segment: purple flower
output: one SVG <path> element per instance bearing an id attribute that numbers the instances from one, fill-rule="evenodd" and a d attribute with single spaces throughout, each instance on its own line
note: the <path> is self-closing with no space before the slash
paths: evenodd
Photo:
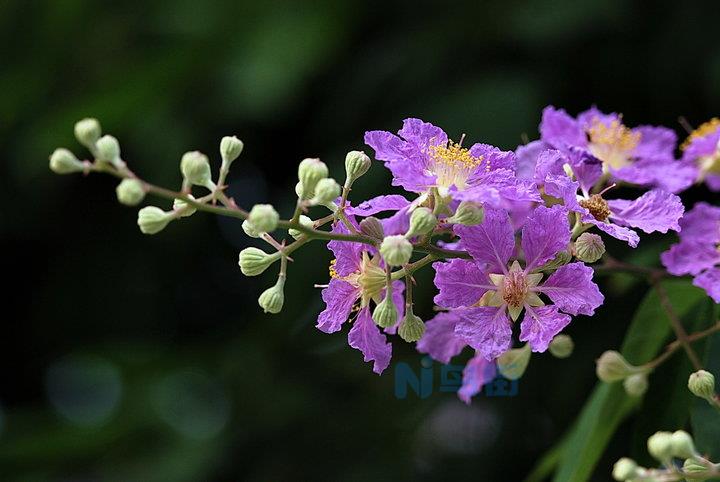
<path id="1" fill-rule="evenodd" d="M 681 149 L 683 153 L 681 160 L 684 164 L 695 171 L 695 178 L 699 181 L 704 181 L 711 190 L 716 191 L 720 191 L 720 119 L 714 118 L 699 127 L 689 135 L 686 141 L 682 144 Z"/>
<path id="2" fill-rule="evenodd" d="M 387 131 L 370 131 L 365 133 L 365 142 L 375 150 L 376 158 L 383 161 L 393 175 L 393 185 L 401 186 L 409 192 L 425 193 L 435 188 L 442 197 L 450 196 L 455 200 L 464 200 L 490 203 L 496 206 L 501 200 L 518 201 L 540 201 L 539 195 L 533 183 L 515 177 L 515 154 L 486 144 L 474 144 L 469 149 L 451 141 L 442 129 L 418 119 L 406 119 L 397 136 Z"/>
<path id="3" fill-rule="evenodd" d="M 593 107 L 573 118 L 564 110 L 548 106 L 543 111 L 540 129 L 542 141 L 557 149 L 569 152 L 574 148 L 584 150 L 602 162 L 603 171 L 616 180 L 644 186 L 657 187 L 670 192 L 678 192 L 687 188 L 695 181 L 696 173 L 684 163 L 675 160 L 674 151 L 677 141 L 675 132 L 664 127 L 642 126 L 630 129 L 623 124 L 621 115 L 615 113 L 605 114 Z"/>
<path id="4" fill-rule="evenodd" d="M 467 404 L 471 403 L 471 398 L 479 392 L 485 384 L 493 380 L 496 375 L 496 367 L 494 361 L 488 361 L 481 353 L 477 353 L 473 358 L 469 360 L 463 372 L 462 386 L 458 391 L 458 397 Z"/>
<path id="5" fill-rule="evenodd" d="M 452 357 L 459 354 L 466 345 L 463 339 L 459 337 L 455 334 L 456 325 L 461 321 L 461 317 L 455 309 L 454 311 L 442 312 L 438 313 L 435 317 L 425 323 L 426 329 L 424 334 L 417 344 L 417 348 L 420 353 L 426 353 L 435 360 L 445 364 L 449 363 Z"/>
<path id="6" fill-rule="evenodd" d="M 486 360 L 493 360 L 510 348 L 513 322 L 517 320 L 524 309 L 525 314 L 520 327 L 520 340 L 529 342 L 534 351 L 541 352 L 546 350 L 550 341 L 570 322 L 570 315 L 592 315 L 595 309 L 603 303 L 603 297 L 592 278 L 593 270 L 582 263 L 572 263 L 561 267 L 543 281 L 544 276 L 538 269 L 567 247 L 571 239 L 566 210 L 561 206 L 545 207 L 541 205 L 531 214 L 522 230 L 521 246 L 526 266 L 522 268 L 517 259 L 510 264 L 512 257 L 517 258 L 514 234 L 507 212 L 488 208 L 484 222 L 476 227 L 456 226 L 455 231 L 460 237 L 464 246 L 472 256 L 474 260 L 455 260 L 445 263 L 435 263 L 435 283 L 439 290 L 434 302 L 448 308 L 459 308 L 455 313 L 461 318 L 454 327 L 455 334 L 484 356 Z M 553 304 L 547 305 L 540 295 L 547 297 Z"/>
<path id="7" fill-rule="evenodd" d="M 683 218 L 680 222 L 682 229 L 680 233 L 680 242 L 674 245 L 661 255 L 662 262 L 671 274 L 679 276 L 686 275 L 694 276 L 693 284 L 705 290 L 715 302 L 720 303 L 720 208 L 704 203 L 697 203 Z"/>

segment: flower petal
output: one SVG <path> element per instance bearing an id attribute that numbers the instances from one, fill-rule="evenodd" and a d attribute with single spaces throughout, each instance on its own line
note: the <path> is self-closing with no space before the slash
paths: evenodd
<path id="1" fill-rule="evenodd" d="M 704 202 L 700 202 L 695 204 L 691 210 L 686 213 L 680 221 L 681 230 L 680 234 L 681 240 L 692 240 L 714 244 L 720 243 L 720 207 L 710 205 Z"/>
<path id="2" fill-rule="evenodd" d="M 488 360 L 493 360 L 509 349 L 511 345 L 511 338 L 512 332 L 510 320 L 507 316 L 505 308 L 487 307 L 475 307 L 456 311 L 462 317 L 455 327 L 455 333 L 469 345 L 478 351 Z"/>
<path id="3" fill-rule="evenodd" d="M 625 241 L 632 247 L 634 248 L 639 244 L 640 239 L 637 233 L 631 229 L 614 224 L 596 220 L 593 216 L 587 214 L 582 216 L 582 221 L 585 223 L 593 224 L 599 229 L 617 239 Z"/>
<path id="4" fill-rule="evenodd" d="M 327 288 L 322 290 L 322 298 L 326 305 L 326 309 L 320 313 L 317 323 L 317 328 L 326 333 L 332 333 L 340 330 L 342 325 L 349 317 L 353 305 L 360 295 L 359 290 L 348 282 L 337 279 L 332 279 Z"/>
<path id="5" fill-rule="evenodd" d="M 346 276 L 359 270 L 361 265 L 363 246 L 361 243 L 333 240 L 327 243 L 327 247 L 335 254 L 335 260 L 334 269 L 339 276 Z M 338 222 L 333 226 L 332 233 L 339 233 L 348 234 L 349 232 L 343 223 Z"/>
<path id="6" fill-rule="evenodd" d="M 452 357 L 460 353 L 467 343 L 455 334 L 455 328 L 461 317 L 455 312 L 451 311 L 439 313 L 433 318 L 425 323 L 426 329 L 424 335 L 417 343 L 417 348 L 419 352 L 428 354 L 434 359 L 445 364 L 449 363 Z"/>
<path id="7" fill-rule="evenodd" d="M 463 371 L 463 379 L 461 388 L 457 392 L 460 399 L 467 404 L 470 404 L 472 397 L 481 391 L 483 386 L 494 379 L 496 375 L 496 367 L 494 361 L 488 361 L 480 354 L 476 354 L 466 365 Z"/>
<path id="8" fill-rule="evenodd" d="M 437 305 L 447 308 L 454 308 L 475 305 L 491 285 L 487 276 L 473 260 L 452 259 L 448 262 L 437 262 L 432 265 L 435 270 L 434 282 L 439 291 L 433 300 Z"/>
<path id="9" fill-rule="evenodd" d="M 708 294 L 716 303 L 720 303 L 720 268 L 714 268 L 706 271 L 695 277 L 693 284 L 705 290 Z"/>
<path id="10" fill-rule="evenodd" d="M 362 217 L 373 215 L 385 211 L 396 211 L 408 206 L 410 203 L 403 195 L 383 195 L 365 201 L 354 207 L 349 205 L 345 210 L 346 214 L 362 216 Z"/>
<path id="11" fill-rule="evenodd" d="M 680 231 L 679 219 L 683 216 L 684 210 L 683 204 L 678 196 L 662 190 L 653 190 L 647 192 L 634 201 L 622 200 L 612 200 L 607 202 L 611 212 L 610 219 L 622 226 L 636 227 L 647 233 L 658 231 L 665 234 L 669 229 Z"/>
<path id="12" fill-rule="evenodd" d="M 567 210 L 559 205 L 555 205 L 550 208 L 541 205 L 531 214 L 522 230 L 522 247 L 526 261 L 526 271 L 529 271 L 553 259 L 558 252 L 567 248 L 570 241 L 570 229 L 567 216 Z"/>
<path id="13" fill-rule="evenodd" d="M 559 312 L 557 307 L 551 305 L 535 308 L 526 307 L 526 312 L 521 325 L 520 341 L 529 342 L 533 352 L 542 352 L 546 351 L 554 336 L 561 332 L 571 321 L 571 316 Z"/>
<path id="14" fill-rule="evenodd" d="M 460 237 L 464 246 L 477 262 L 488 264 L 496 273 L 505 272 L 508 261 L 512 255 L 515 247 L 514 231 L 506 211 L 489 208 L 485 210 L 485 220 L 478 226 L 455 226 L 454 230 Z"/>
<path id="15" fill-rule="evenodd" d="M 669 250 L 662 253 L 661 258 L 662 263 L 668 270 L 672 274 L 678 276 L 689 274 L 696 275 L 704 270 L 712 267 L 720 262 L 720 254 L 712 243 L 699 242 L 693 239 L 689 240 L 683 240 L 679 243 L 672 246 Z"/>
<path id="16" fill-rule="evenodd" d="M 580 124 L 574 119 L 563 109 L 557 109 L 552 106 L 547 106 L 543 111 L 540 126 L 541 139 L 556 148 L 562 149 L 566 146 L 587 146 L 587 138 Z"/>
<path id="17" fill-rule="evenodd" d="M 366 307 L 360 311 L 348 335 L 348 342 L 350 346 L 363 352 L 365 362 L 374 361 L 373 370 L 375 373 L 380 374 L 387 368 L 390 362 L 392 349 L 391 344 L 387 343 L 386 339 L 372 319 L 368 308 Z"/>
<path id="18" fill-rule="evenodd" d="M 580 262 L 576 262 L 559 267 L 537 290 L 547 295 L 560 310 L 573 315 L 593 315 L 595 310 L 603 303 L 604 298 L 596 284 L 592 280 L 594 270 Z"/>

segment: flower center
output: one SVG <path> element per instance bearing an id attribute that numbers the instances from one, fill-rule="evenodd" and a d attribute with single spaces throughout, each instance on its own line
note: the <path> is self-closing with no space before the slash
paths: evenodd
<path id="1" fill-rule="evenodd" d="M 522 306 L 524 301 L 527 296 L 529 287 L 524 271 L 511 271 L 504 277 L 501 290 L 502 297 L 506 304 L 512 307 L 518 307 Z"/>
<path id="2" fill-rule="evenodd" d="M 467 188 L 467 180 L 470 175 L 483 161 L 483 156 L 476 157 L 471 154 L 468 149 L 464 148 L 458 143 L 454 143 L 450 141 L 446 146 L 440 145 L 434 146 L 430 146 L 429 150 L 430 162 L 428 169 L 436 178 L 437 187 L 447 189 L 454 185 L 460 190 Z M 487 168 L 489 171 L 489 163 Z"/>
<path id="3" fill-rule="evenodd" d="M 603 199 L 600 194 L 592 194 L 589 199 L 583 199 L 578 202 L 582 207 L 586 208 L 595 219 L 599 221 L 606 221 L 611 213 L 607 201 Z"/>
<path id="4" fill-rule="evenodd" d="M 687 149 L 691 143 L 697 139 L 704 137 L 715 132 L 720 126 L 720 118 L 712 118 L 712 119 L 702 124 L 690 134 L 680 147 L 681 150 L 683 151 Z"/>
<path id="5" fill-rule="evenodd" d="M 621 123 L 619 119 L 614 119 L 608 124 L 596 117 L 592 121 L 590 127 L 586 130 L 589 137 L 589 150 L 596 157 L 611 167 L 617 169 L 629 164 L 632 152 L 640 142 L 641 134 L 633 131 Z"/>

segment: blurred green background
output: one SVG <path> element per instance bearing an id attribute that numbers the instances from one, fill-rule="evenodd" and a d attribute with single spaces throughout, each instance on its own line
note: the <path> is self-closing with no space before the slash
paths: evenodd
<path id="1" fill-rule="evenodd" d="M 541 108 L 550 103 L 575 113 L 595 103 L 603 109 L 622 111 L 628 124 L 649 123 L 677 127 L 680 114 L 695 125 L 720 112 L 720 44 L 717 1 L 570 0 L 441 2 L 397 1 L 244 2 L 237 1 L 0 1 L 0 186 L 6 198 L 0 211 L 5 282 L 0 395 L 0 481 L 466 480 L 519 481 L 570 424 L 595 382 L 594 359 L 605 349 L 617 347 L 642 287 L 620 277 L 602 283 L 607 302 L 594 319 L 578 317 L 568 330 L 578 346 L 571 360 L 535 357 L 514 398 L 479 397 L 467 408 L 451 392 L 398 400 L 394 395 L 394 365 L 400 360 L 420 369 L 420 358 L 407 344 L 395 343 L 393 365 L 379 378 L 346 343 L 346 332 L 327 336 L 312 326 L 323 304 L 313 284 L 326 282 L 329 255 L 319 242 L 298 253 L 290 268 L 285 311 L 275 316 L 261 314 L 255 299 L 274 279 L 274 273 L 245 279 L 237 266 L 237 252 L 251 243 L 236 221 L 198 214 L 148 238 L 135 225 L 136 211 L 117 204 L 112 178 L 53 175 L 46 166 L 49 153 L 59 145 L 85 156 L 71 134 L 74 121 L 86 116 L 99 117 L 105 131 L 120 138 L 124 158 L 140 176 L 171 188 L 179 186 L 178 160 L 185 150 L 202 149 L 219 165 L 217 146 L 222 135 L 239 135 L 247 147 L 232 171 L 230 193 L 241 206 L 269 200 L 286 216 L 292 211 L 296 164 L 304 157 L 320 156 L 339 179 L 346 150 L 361 149 L 365 129 L 399 129 L 403 117 L 418 116 L 444 127 L 449 134 L 514 149 L 525 135 L 536 139 Z M 378 163 L 353 191 L 356 201 L 388 191 L 390 176 Z M 632 421 L 623 426 L 600 465 L 595 480 L 608 480 L 611 463 L 631 446 Z M 431 317 L 431 272 L 419 275 L 418 313 Z M 671 236 L 644 245 L 650 263 Z M 700 190 L 685 199 L 709 196 Z"/>

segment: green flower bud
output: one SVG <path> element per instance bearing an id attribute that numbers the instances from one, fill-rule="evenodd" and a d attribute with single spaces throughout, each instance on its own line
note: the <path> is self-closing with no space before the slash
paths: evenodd
<path id="1" fill-rule="evenodd" d="M 549 346 L 549 350 L 552 355 L 557 358 L 563 359 L 569 357 L 572 353 L 574 349 L 574 343 L 572 339 L 569 335 L 559 334 L 553 338 Z"/>
<path id="2" fill-rule="evenodd" d="M 393 235 L 384 238 L 379 249 L 380 253 L 385 261 L 391 266 L 400 266 L 408 263 L 411 257 L 413 250 L 413 245 L 402 235 Z"/>
<path id="3" fill-rule="evenodd" d="M 696 396 L 711 401 L 715 398 L 715 378 L 713 374 L 704 370 L 700 370 L 691 374 L 688 381 L 688 389 Z"/>
<path id="4" fill-rule="evenodd" d="M 258 299 L 258 303 L 265 313 L 269 313 L 276 314 L 280 312 L 283 306 L 284 300 L 284 290 L 285 276 L 280 275 L 275 285 L 269 288 L 262 293 Z"/>
<path id="5" fill-rule="evenodd" d="M 145 198 L 145 191 L 141 182 L 136 179 L 123 179 L 116 188 L 116 193 L 118 201 L 122 204 L 129 206 L 136 206 Z"/>
<path id="6" fill-rule="evenodd" d="M 314 158 L 306 158 L 299 164 L 298 171 L 298 176 L 300 183 L 300 191 L 302 199 L 309 199 L 313 197 L 315 192 L 315 187 L 320 180 L 328 177 L 328 168 L 320 159 Z"/>
<path id="7" fill-rule="evenodd" d="M 671 437 L 671 441 L 673 456 L 678 458 L 687 459 L 694 457 L 697 453 L 692 436 L 684 430 L 676 430 Z"/>
<path id="8" fill-rule="evenodd" d="M 667 462 L 671 460 L 673 455 L 672 436 L 671 432 L 659 431 L 649 437 L 647 443 L 648 451 L 652 457 L 661 462 Z"/>
<path id="9" fill-rule="evenodd" d="M 447 222 L 470 226 L 482 223 L 484 219 L 484 210 L 481 205 L 471 201 L 463 201 L 458 206 L 453 217 L 448 218 Z"/>
<path id="10" fill-rule="evenodd" d="M 95 144 L 101 136 L 101 126 L 97 119 L 93 118 L 86 118 L 77 122 L 74 127 L 74 133 L 76 138 L 80 143 L 91 151 L 95 150 Z"/>
<path id="11" fill-rule="evenodd" d="M 385 237 L 384 234 L 384 229 L 381 223 L 377 218 L 371 216 L 362 220 L 359 224 L 360 232 L 366 235 L 376 239 L 381 240 Z"/>
<path id="12" fill-rule="evenodd" d="M 50 160 L 49 165 L 50 169 L 57 174 L 67 174 L 80 172 L 84 171 L 84 164 L 79 160 L 75 156 L 72 152 L 64 148 L 57 148 L 51 155 L 49 159 Z"/>
<path id="13" fill-rule="evenodd" d="M 301 214 L 298 220 L 301 225 L 310 228 L 314 228 L 314 222 L 310 217 Z M 288 232 L 290 236 L 297 240 L 301 236 L 304 234 L 303 232 L 295 229 L 289 229 Z"/>
<path id="14" fill-rule="evenodd" d="M 648 387 L 648 379 L 646 373 L 635 373 L 635 374 L 628 376 L 623 382 L 624 389 L 627 394 L 632 397 L 640 397 L 647 391 Z"/>
<path id="15" fill-rule="evenodd" d="M 708 467 L 704 466 L 700 463 L 694 458 L 689 458 L 684 461 L 683 468 L 682 467 L 683 472 L 689 475 L 696 475 L 708 472 Z M 696 482 L 703 482 L 709 479 L 701 479 L 693 477 L 692 479 L 687 479 L 685 480 Z"/>
<path id="16" fill-rule="evenodd" d="M 260 238 L 262 235 L 264 233 L 260 231 L 255 228 L 254 225 L 247 220 L 244 220 L 241 225 L 242 228 L 246 235 L 253 238 Z"/>
<path id="17" fill-rule="evenodd" d="M 173 202 L 173 210 L 177 212 L 181 212 L 180 217 L 188 217 L 194 214 L 197 210 L 196 208 L 191 206 L 185 200 L 175 198 Z M 189 199 L 195 199 L 192 195 L 188 194 Z"/>
<path id="18" fill-rule="evenodd" d="M 635 478 L 638 470 L 638 466 L 636 462 L 629 458 L 625 457 L 618 460 L 614 465 L 612 473 L 613 478 L 617 481 L 622 482 Z"/>
<path id="19" fill-rule="evenodd" d="M 140 229 L 143 234 L 155 234 L 163 230 L 173 219 L 173 212 L 166 212 L 159 208 L 154 206 L 148 206 L 139 210 L 137 223 Z"/>
<path id="20" fill-rule="evenodd" d="M 373 319 L 377 325 L 383 328 L 388 328 L 395 325 L 398 317 L 397 308 L 392 299 L 392 294 L 390 292 L 375 308 L 372 314 Z"/>
<path id="21" fill-rule="evenodd" d="M 268 254 L 257 248 L 253 247 L 249 247 L 242 250 L 239 255 L 239 265 L 243 274 L 247 276 L 257 276 L 263 272 L 273 263 L 279 259 L 281 253 Z"/>
<path id="22" fill-rule="evenodd" d="M 575 248 L 575 253 L 578 260 L 588 263 L 593 263 L 600 259 L 605 252 L 605 247 L 601 237 L 596 234 L 586 232 L 581 234 L 575 242 L 574 246 Z"/>
<path id="23" fill-rule="evenodd" d="M 345 187 L 351 187 L 352 183 L 367 172 L 371 165 L 371 160 L 363 151 L 349 151 L 345 159 L 346 178 Z"/>
<path id="24" fill-rule="evenodd" d="M 96 156 L 99 161 L 110 163 L 116 165 L 120 162 L 120 148 L 118 140 L 114 136 L 108 135 L 104 135 L 98 139 L 95 145 L 96 151 Z"/>
<path id="25" fill-rule="evenodd" d="M 272 205 L 268 204 L 256 204 L 251 210 L 247 219 L 258 232 L 271 232 L 276 229 L 279 221 L 279 215 Z"/>
<path id="26" fill-rule="evenodd" d="M 562 250 L 557 253 L 554 258 L 538 268 L 536 269 L 539 271 L 551 270 L 555 270 L 569 263 L 572 259 L 572 255 L 566 250 Z"/>
<path id="27" fill-rule="evenodd" d="M 398 333 L 402 339 L 408 342 L 414 342 L 420 340 L 425 330 L 425 323 L 409 309 L 406 313 L 398 329 Z"/>
<path id="28" fill-rule="evenodd" d="M 211 170 L 207 156 L 198 151 L 185 152 L 181 159 L 180 167 L 183 177 L 187 184 L 201 186 L 211 189 L 214 187 L 211 177 Z"/>
<path id="29" fill-rule="evenodd" d="M 223 163 L 228 165 L 238 158 L 244 147 L 244 143 L 235 136 L 226 136 L 221 139 L 220 146 L 220 152 Z"/>
<path id="30" fill-rule="evenodd" d="M 628 363 L 622 355 L 616 351 L 605 351 L 596 362 L 596 372 L 599 379 L 605 382 L 614 382 L 622 380 L 633 374 L 641 371 L 641 369 Z"/>
<path id="31" fill-rule="evenodd" d="M 437 219 L 431 210 L 425 207 L 418 207 L 412 212 L 409 223 L 409 229 L 405 235 L 406 238 L 411 238 L 417 236 L 426 234 L 432 231 L 437 224 Z"/>
<path id="32" fill-rule="evenodd" d="M 332 178 L 325 178 L 318 181 L 315 187 L 314 196 L 311 201 L 312 204 L 319 205 L 330 205 L 340 196 L 341 188 L 339 184 Z"/>
<path id="33" fill-rule="evenodd" d="M 506 378 L 510 380 L 515 380 L 520 379 L 526 370 L 531 356 L 531 348 L 529 344 L 525 344 L 523 347 L 509 350 L 498 357 L 497 362 L 497 367 L 500 373 Z"/>

